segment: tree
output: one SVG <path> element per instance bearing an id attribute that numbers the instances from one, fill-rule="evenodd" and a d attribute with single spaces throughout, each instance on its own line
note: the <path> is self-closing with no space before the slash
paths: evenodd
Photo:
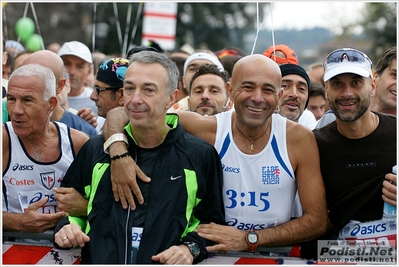
<path id="1" fill-rule="evenodd" d="M 208 3 L 179 3 L 178 4 L 176 27 L 176 49 L 187 43 L 191 45 L 194 49 L 209 49 L 215 51 L 228 46 L 244 47 L 244 42 L 242 36 L 247 32 L 254 29 L 256 14 L 257 11 L 255 3 L 220 3 L 216 2 Z M 110 26 L 109 38 L 106 40 L 117 40 L 116 20 L 112 5 L 108 3 L 99 5 L 98 12 L 102 11 Z M 143 13 L 140 12 L 137 27 L 137 31 L 130 43 L 137 45 L 141 44 Z M 125 29 L 126 13 L 129 4 L 118 3 L 119 20 L 122 30 Z M 133 6 L 131 22 L 135 21 L 139 7 L 138 3 Z M 107 51 L 111 50 L 111 43 L 106 44 Z M 132 28 L 127 36 L 131 36 Z M 260 6 L 257 10 L 264 10 Z M 113 47 L 118 47 L 114 42 Z M 267 3 L 261 5 L 264 6 L 269 4 Z"/>
<path id="2" fill-rule="evenodd" d="M 213 2 L 211 3 L 179 3 L 178 7 L 177 32 L 177 42 L 178 46 L 188 43 L 195 48 L 207 48 L 214 51 L 229 46 L 244 47 L 244 42 L 243 37 L 246 32 L 255 30 L 256 8 L 256 3 L 239 3 L 235 2 L 225 3 Z M 263 6 L 270 4 L 264 2 L 257 10 L 264 10 Z M 262 13 L 259 18 L 262 20 Z"/>
<path id="3" fill-rule="evenodd" d="M 96 2 L 96 12 L 94 12 L 94 2 L 74 3 L 63 2 L 59 3 L 55 2 L 40 3 L 33 3 L 42 37 L 45 44 L 55 40 L 61 44 L 67 41 L 77 40 L 86 44 L 92 50 L 92 40 L 93 22 L 100 23 L 105 23 L 110 27 L 104 42 L 96 38 L 96 48 L 107 54 L 122 54 L 122 47 L 117 29 L 119 25 L 123 39 L 125 36 L 125 29 L 129 38 L 129 45 L 141 45 L 141 40 L 143 12 L 138 12 L 142 3 L 136 2 L 118 2 L 116 11 L 113 2 Z M 204 3 L 178 2 L 178 9 L 176 39 L 176 50 L 187 42 L 196 49 L 201 48 L 207 48 L 211 50 L 218 50 L 228 46 L 244 47 L 243 37 L 246 32 L 255 29 L 256 10 L 256 2 L 249 3 L 245 2 L 238 3 L 234 2 L 227 3 L 213 2 Z M 3 11 L 3 29 L 6 39 L 17 40 L 14 28 L 16 21 L 23 16 L 27 3 L 8 2 Z M 130 25 L 126 30 L 127 15 L 128 9 L 131 8 Z M 34 15 L 31 6 L 29 6 L 27 16 L 33 19 Z M 137 20 L 136 31 L 131 41 L 133 26 Z M 263 6 L 270 4 L 262 2 L 257 10 L 264 10 Z"/>
<path id="4" fill-rule="evenodd" d="M 396 46 L 397 34 L 397 2 L 383 2 L 381 3 L 366 3 L 366 7 L 364 13 L 363 19 L 360 23 L 364 29 L 364 34 L 371 40 L 373 44 L 369 53 L 370 58 L 378 59 L 384 51 L 388 48 L 392 46 Z"/>

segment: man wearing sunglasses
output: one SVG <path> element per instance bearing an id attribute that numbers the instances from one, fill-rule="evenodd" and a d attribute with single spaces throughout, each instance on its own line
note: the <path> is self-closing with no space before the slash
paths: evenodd
<path id="1" fill-rule="evenodd" d="M 387 244 L 396 239 L 396 218 L 394 221 L 395 229 L 390 227 L 388 222 L 382 220 L 384 201 L 396 207 L 396 174 L 392 174 L 392 167 L 397 163 L 396 140 L 397 132 L 396 128 L 397 122 L 395 116 L 372 111 L 370 107 L 370 96 L 376 85 L 373 81 L 373 69 L 371 60 L 363 52 L 350 48 L 342 48 L 331 52 L 324 61 L 325 72 L 324 77 L 327 98 L 331 109 L 337 119 L 323 128 L 313 130 L 319 148 L 321 172 L 325 185 L 330 227 L 325 239 L 353 239 L 367 246 L 371 241 L 379 242 L 383 240 Z"/>
<path id="2" fill-rule="evenodd" d="M 397 99 L 396 95 L 397 89 L 397 83 L 396 72 L 397 74 L 396 46 L 386 49 L 378 61 L 374 71 L 374 81 L 376 85 L 375 89 L 371 93 L 371 102 L 370 104 L 371 110 L 383 113 L 391 114 L 396 116 L 397 112 Z M 335 120 L 335 116 L 331 110 L 328 110 L 318 122 L 315 128 L 320 128 Z"/>
<path id="3" fill-rule="evenodd" d="M 113 58 L 107 60 L 101 64 L 99 68 L 94 82 L 93 91 L 90 96 L 90 99 L 94 101 L 98 109 L 98 115 L 102 117 L 106 118 L 108 111 L 116 107 L 123 106 L 123 84 L 124 76 L 128 66 L 129 61 L 127 59 L 119 58 Z"/>

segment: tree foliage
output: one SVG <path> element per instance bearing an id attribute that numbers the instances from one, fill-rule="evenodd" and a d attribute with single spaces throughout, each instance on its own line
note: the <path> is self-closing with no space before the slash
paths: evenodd
<path id="1" fill-rule="evenodd" d="M 93 22 L 106 22 L 109 26 L 108 37 L 104 40 L 96 40 L 96 48 L 107 54 L 121 54 L 125 35 L 129 38 L 128 45 L 141 45 L 141 39 L 143 14 L 140 10 L 141 2 L 117 2 L 115 11 L 113 2 L 97 2 L 96 11 L 94 11 L 94 2 L 73 3 L 63 2 L 59 3 L 55 2 L 40 3 L 33 3 L 44 42 L 56 41 L 60 43 L 73 40 L 77 40 L 85 43 L 92 49 L 92 40 Z M 234 46 L 241 47 L 243 43 L 243 36 L 245 32 L 255 29 L 255 24 L 257 8 L 255 2 L 232 2 L 228 3 L 214 2 L 201 3 L 189 2 L 178 2 L 178 10 L 176 36 L 176 49 L 188 42 L 194 49 L 203 48 L 208 48 L 212 50 L 217 50 L 227 46 Z M 10 2 L 4 8 L 3 28 L 6 39 L 18 40 L 13 29 L 17 20 L 22 17 L 27 4 Z M 31 6 L 29 6 L 27 16 L 34 18 Z M 267 3 L 261 3 L 258 10 L 262 10 Z M 131 13 L 128 19 L 128 11 L 130 7 Z M 130 25 L 126 24 L 130 18 Z M 120 39 L 122 34 L 122 44 Z M 118 26 L 120 30 L 118 35 Z"/>
<path id="2" fill-rule="evenodd" d="M 361 24 L 364 30 L 364 34 L 371 40 L 373 44 L 369 56 L 372 58 L 379 58 L 382 53 L 388 48 L 392 46 L 396 46 L 397 34 L 397 2 L 385 2 L 377 3 L 366 3 L 366 6 L 364 10 L 364 15 Z"/>
<path id="3" fill-rule="evenodd" d="M 176 25 L 176 49 L 187 43 L 195 49 L 203 49 L 218 50 L 228 46 L 233 46 L 242 47 L 244 43 L 241 37 L 246 32 L 254 29 L 256 14 L 256 3 L 221 3 L 217 2 L 207 3 L 183 3 L 179 2 L 178 5 Z M 108 40 L 117 40 L 116 23 L 116 18 L 115 18 L 112 5 L 108 3 L 99 5 L 99 9 L 109 21 L 104 21 L 110 24 L 110 31 Z M 130 42 L 136 45 L 141 44 L 143 12 L 140 12 L 136 31 Z M 122 30 L 125 29 L 126 13 L 129 4 L 122 3 L 118 3 L 119 20 Z M 140 8 L 138 3 L 132 7 L 132 22 L 136 20 L 137 12 Z M 112 50 L 108 42 L 106 50 Z M 131 35 L 133 28 L 129 32 L 129 37 Z"/>
<path id="4" fill-rule="evenodd" d="M 218 50 L 228 46 L 232 46 L 243 47 L 244 44 L 242 36 L 247 32 L 255 29 L 256 7 L 256 3 L 239 3 L 235 2 L 225 3 L 214 2 L 212 3 L 179 3 L 178 7 L 177 32 L 177 42 L 178 46 L 188 43 L 195 48 L 208 48 L 212 50 Z M 258 10 L 262 10 L 261 6 Z"/>
<path id="5" fill-rule="evenodd" d="M 141 8 L 144 2 L 95 2 L 81 2 L 33 2 L 41 35 L 45 44 L 55 41 L 61 44 L 67 41 L 76 40 L 83 42 L 91 49 L 93 48 L 92 40 L 93 22 L 109 24 L 109 31 L 107 37 L 103 40 L 96 34 L 95 49 L 107 54 L 121 55 L 126 35 L 128 40 L 128 47 L 141 44 L 143 13 Z M 258 18 L 260 23 L 264 20 L 264 9 L 271 3 L 263 2 L 242 2 L 178 2 L 178 14 L 176 24 L 176 50 L 187 42 L 195 49 L 202 49 L 207 48 L 214 51 L 230 46 L 234 46 L 244 49 L 247 53 L 252 48 L 257 28 L 256 23 Z M 366 38 L 365 42 L 372 41 L 372 51 L 366 51 L 372 59 L 378 58 L 386 48 L 396 45 L 397 19 L 397 2 L 371 2 L 366 4 L 362 21 L 357 24 L 363 27 Z M 27 4 L 19 2 L 7 2 L 2 13 L 4 35 L 6 39 L 17 40 L 14 28 L 18 19 L 22 17 Z M 315 43 L 309 39 L 320 36 L 302 32 L 297 36 L 293 37 L 292 33 L 284 32 L 282 37 L 275 31 L 276 42 L 283 43 L 296 48 L 298 55 L 305 49 L 323 49 L 310 46 Z M 270 33 L 260 33 L 255 48 L 257 53 L 263 52 L 271 43 Z M 26 15 L 33 19 L 35 17 L 30 5 Z M 348 36 L 340 35 L 344 39 L 350 41 Z M 128 18 L 128 10 L 132 11 Z M 126 24 L 130 19 L 130 25 Z"/>

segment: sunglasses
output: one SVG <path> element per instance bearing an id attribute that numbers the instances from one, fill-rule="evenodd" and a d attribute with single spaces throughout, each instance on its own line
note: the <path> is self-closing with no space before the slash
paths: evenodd
<path id="1" fill-rule="evenodd" d="M 100 93 L 100 92 L 108 90 L 117 90 L 121 88 L 119 87 L 103 87 L 103 88 L 96 85 L 94 87 L 93 85 L 93 90 L 96 90 L 98 96 Z"/>
<path id="2" fill-rule="evenodd" d="M 326 58 L 323 63 L 323 67 L 325 67 L 329 64 L 334 63 L 339 63 L 345 61 L 352 62 L 356 62 L 363 63 L 367 64 L 370 69 L 372 68 L 372 62 L 367 55 L 360 51 L 353 49 L 337 49 L 330 53 Z"/>

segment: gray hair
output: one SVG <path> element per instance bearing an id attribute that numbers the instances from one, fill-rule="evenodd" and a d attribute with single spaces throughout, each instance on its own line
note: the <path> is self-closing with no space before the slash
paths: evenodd
<path id="1" fill-rule="evenodd" d="M 39 64 L 29 64 L 21 66 L 12 73 L 9 79 L 10 80 L 14 77 L 28 77 L 37 76 L 42 79 L 42 80 L 44 84 L 44 88 L 43 97 L 45 101 L 48 101 L 51 97 L 56 96 L 56 79 L 54 75 L 52 70 Z"/>
<path id="2" fill-rule="evenodd" d="M 171 60 L 165 55 L 157 52 L 151 51 L 142 51 L 137 53 L 136 53 L 131 56 L 129 62 L 129 67 L 133 62 L 137 62 L 146 64 L 150 64 L 157 63 L 161 65 L 165 68 L 167 72 L 167 76 L 166 85 L 167 85 L 166 94 L 168 96 L 176 89 L 178 88 L 179 72 L 178 68 L 175 62 Z"/>

